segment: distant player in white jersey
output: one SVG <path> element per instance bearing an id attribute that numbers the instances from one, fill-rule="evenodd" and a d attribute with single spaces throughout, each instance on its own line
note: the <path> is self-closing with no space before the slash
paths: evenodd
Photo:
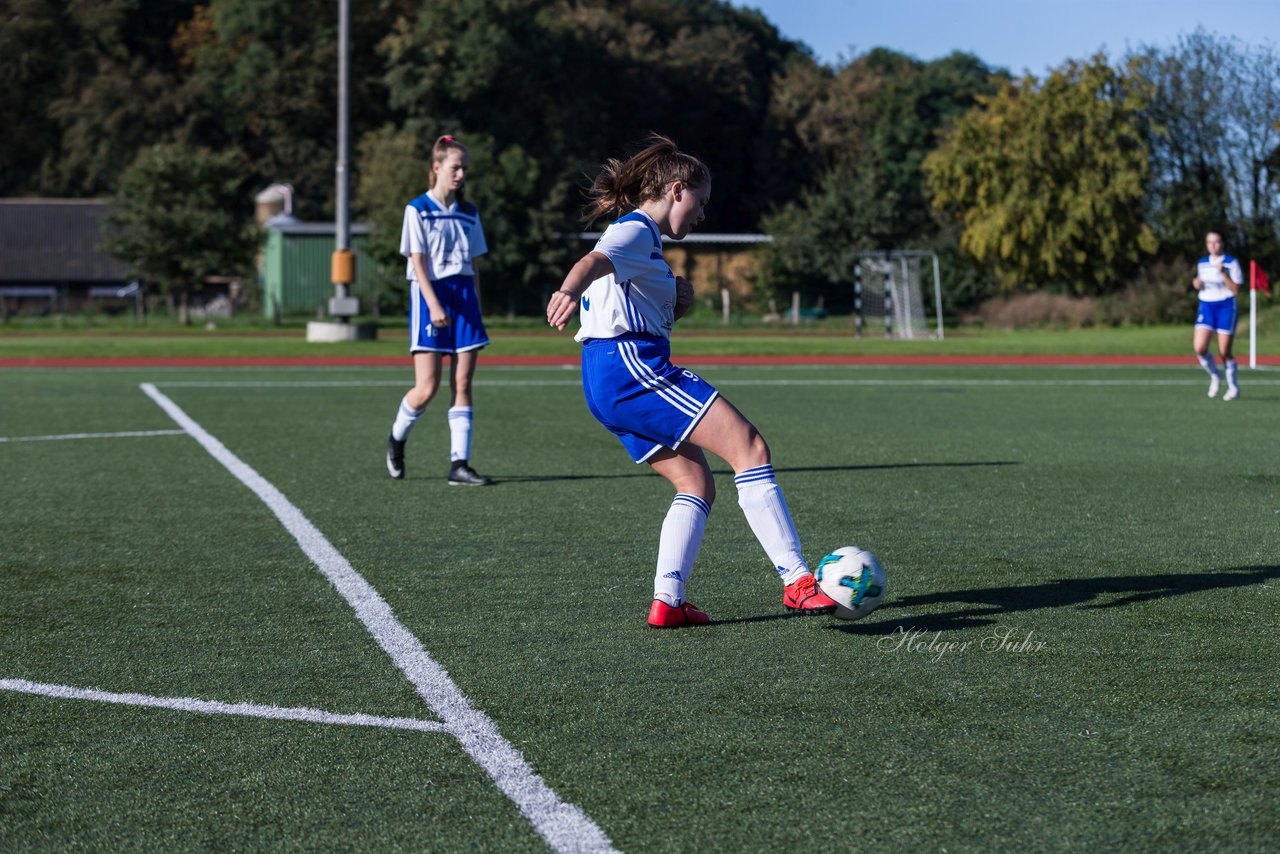
<path id="1" fill-rule="evenodd" d="M 1192 282 L 1193 287 L 1200 293 L 1193 340 L 1194 350 L 1200 363 L 1210 377 L 1208 395 L 1211 399 L 1217 395 L 1221 378 L 1213 356 L 1209 351 L 1211 338 L 1216 331 L 1219 352 L 1223 360 L 1227 387 L 1222 399 L 1227 402 L 1239 397 L 1238 365 L 1232 351 L 1238 316 L 1236 297 L 1243 282 L 1241 266 L 1237 259 L 1225 253 L 1223 238 L 1218 232 L 1207 232 L 1205 239 L 1207 255 L 1199 259 L 1197 273 Z"/>
<path id="2" fill-rule="evenodd" d="M 724 459 L 734 470 L 739 506 L 784 584 L 784 606 L 804 614 L 831 613 L 836 603 L 820 591 L 802 555 L 799 539 L 772 467 L 770 449 L 756 428 L 706 380 L 671 363 L 669 334 L 673 324 L 692 304 L 693 290 L 687 281 L 675 276 L 663 258 L 662 237 L 682 240 L 702 218 L 711 193 L 710 171 L 699 159 L 681 152 L 670 139 L 655 135 L 648 146 L 625 161 L 608 160 L 590 190 L 592 201 L 584 217 L 589 223 L 606 216 L 617 216 L 592 250 L 575 264 L 547 305 L 548 324 L 562 330 L 580 304 L 583 388 L 589 410 L 620 441 L 636 463 L 646 463 L 671 483 L 676 492 L 662 527 L 648 624 L 662 628 L 707 624 L 709 616 L 685 598 L 685 588 L 701 543 L 716 489 L 704 449 Z"/>
<path id="3" fill-rule="evenodd" d="M 478 351 L 490 342 L 481 318 L 478 277 L 472 260 L 488 251 L 477 209 L 465 200 L 464 188 L 467 166 L 467 150 L 448 134 L 435 141 L 432 153 L 432 187 L 406 205 L 403 222 L 401 252 L 407 257 L 406 276 L 410 283 L 409 347 L 414 363 L 415 383 L 401 401 L 388 438 L 386 464 L 391 478 L 405 478 L 405 445 L 410 432 L 439 388 L 443 355 L 451 355 L 451 403 L 448 413 L 451 442 L 451 465 L 446 479 L 449 485 L 482 486 L 492 482 L 471 469 L 472 400 L 471 387 Z"/>

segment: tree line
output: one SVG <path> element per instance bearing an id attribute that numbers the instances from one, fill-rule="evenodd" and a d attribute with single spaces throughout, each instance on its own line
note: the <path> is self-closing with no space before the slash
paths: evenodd
<path id="1" fill-rule="evenodd" d="M 355 215 L 376 225 L 372 248 L 385 270 L 383 305 L 395 310 L 404 296 L 398 242 L 403 205 L 428 186 L 428 145 L 441 133 L 453 133 L 472 151 L 470 196 L 481 209 L 492 250 L 483 267 L 489 310 L 533 313 L 575 247 L 564 237 L 581 229 L 582 188 L 598 164 L 658 130 L 709 162 L 715 181 L 704 231 L 771 233 L 759 275 L 759 296 L 799 290 L 810 300 L 847 292 L 858 251 L 896 248 L 932 249 L 942 256 L 948 311 L 962 310 L 994 294 L 1038 290 L 1091 295 L 1120 292 L 1161 264 L 1189 266 L 1205 229 L 1223 230 L 1235 251 L 1280 269 L 1277 186 L 1280 158 L 1280 54 L 1200 30 L 1167 47 L 1140 47 L 1114 64 L 1102 55 L 1066 61 L 1043 77 L 1016 77 L 962 52 L 928 62 L 878 47 L 829 67 L 758 13 L 710 0 L 379 0 L 352 4 L 351 110 Z M 212 274 L 248 272 L 260 237 L 248 227 L 253 192 L 275 182 L 294 185 L 296 215 L 313 221 L 333 218 L 337 41 L 336 9 L 330 0 L 101 0 L 97 3 L 6 0 L 0 44 L 4 115 L 22 117 L 0 128 L 0 194 L 113 198 L 115 233 L 110 249 L 164 288 L 182 288 Z"/>

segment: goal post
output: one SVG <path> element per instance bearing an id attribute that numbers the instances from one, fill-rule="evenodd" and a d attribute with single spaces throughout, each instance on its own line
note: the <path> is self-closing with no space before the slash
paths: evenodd
<path id="1" fill-rule="evenodd" d="M 936 253 L 922 250 L 884 250 L 859 253 L 856 257 L 854 284 L 855 328 L 857 336 L 882 332 L 886 338 L 944 338 L 939 261 Z M 932 301 L 933 329 L 926 316 L 926 304 Z M 932 299 L 926 296 L 926 281 L 931 282 Z"/>

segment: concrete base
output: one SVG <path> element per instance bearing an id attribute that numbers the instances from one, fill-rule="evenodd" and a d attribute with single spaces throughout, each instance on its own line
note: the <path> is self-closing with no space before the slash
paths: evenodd
<path id="1" fill-rule="evenodd" d="M 337 342 L 361 340 L 374 340 L 377 336 L 377 324 L 371 323 L 346 323 L 314 321 L 307 324 L 306 333 L 306 341 L 311 342 Z"/>

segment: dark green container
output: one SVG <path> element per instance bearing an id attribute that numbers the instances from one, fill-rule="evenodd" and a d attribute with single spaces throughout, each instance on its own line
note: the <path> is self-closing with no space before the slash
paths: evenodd
<path id="1" fill-rule="evenodd" d="M 277 217 L 267 223 L 267 235 L 263 258 L 262 287 L 264 316 L 271 318 L 293 315 L 316 316 L 318 311 L 327 314 L 328 300 L 337 293 L 331 279 L 331 259 L 335 246 L 335 226 L 331 223 L 306 223 L 286 217 Z M 351 227 L 351 248 L 356 256 L 355 281 L 350 292 L 360 300 L 361 313 L 371 313 L 374 296 L 374 262 L 367 253 L 368 226 L 354 223 Z"/>

